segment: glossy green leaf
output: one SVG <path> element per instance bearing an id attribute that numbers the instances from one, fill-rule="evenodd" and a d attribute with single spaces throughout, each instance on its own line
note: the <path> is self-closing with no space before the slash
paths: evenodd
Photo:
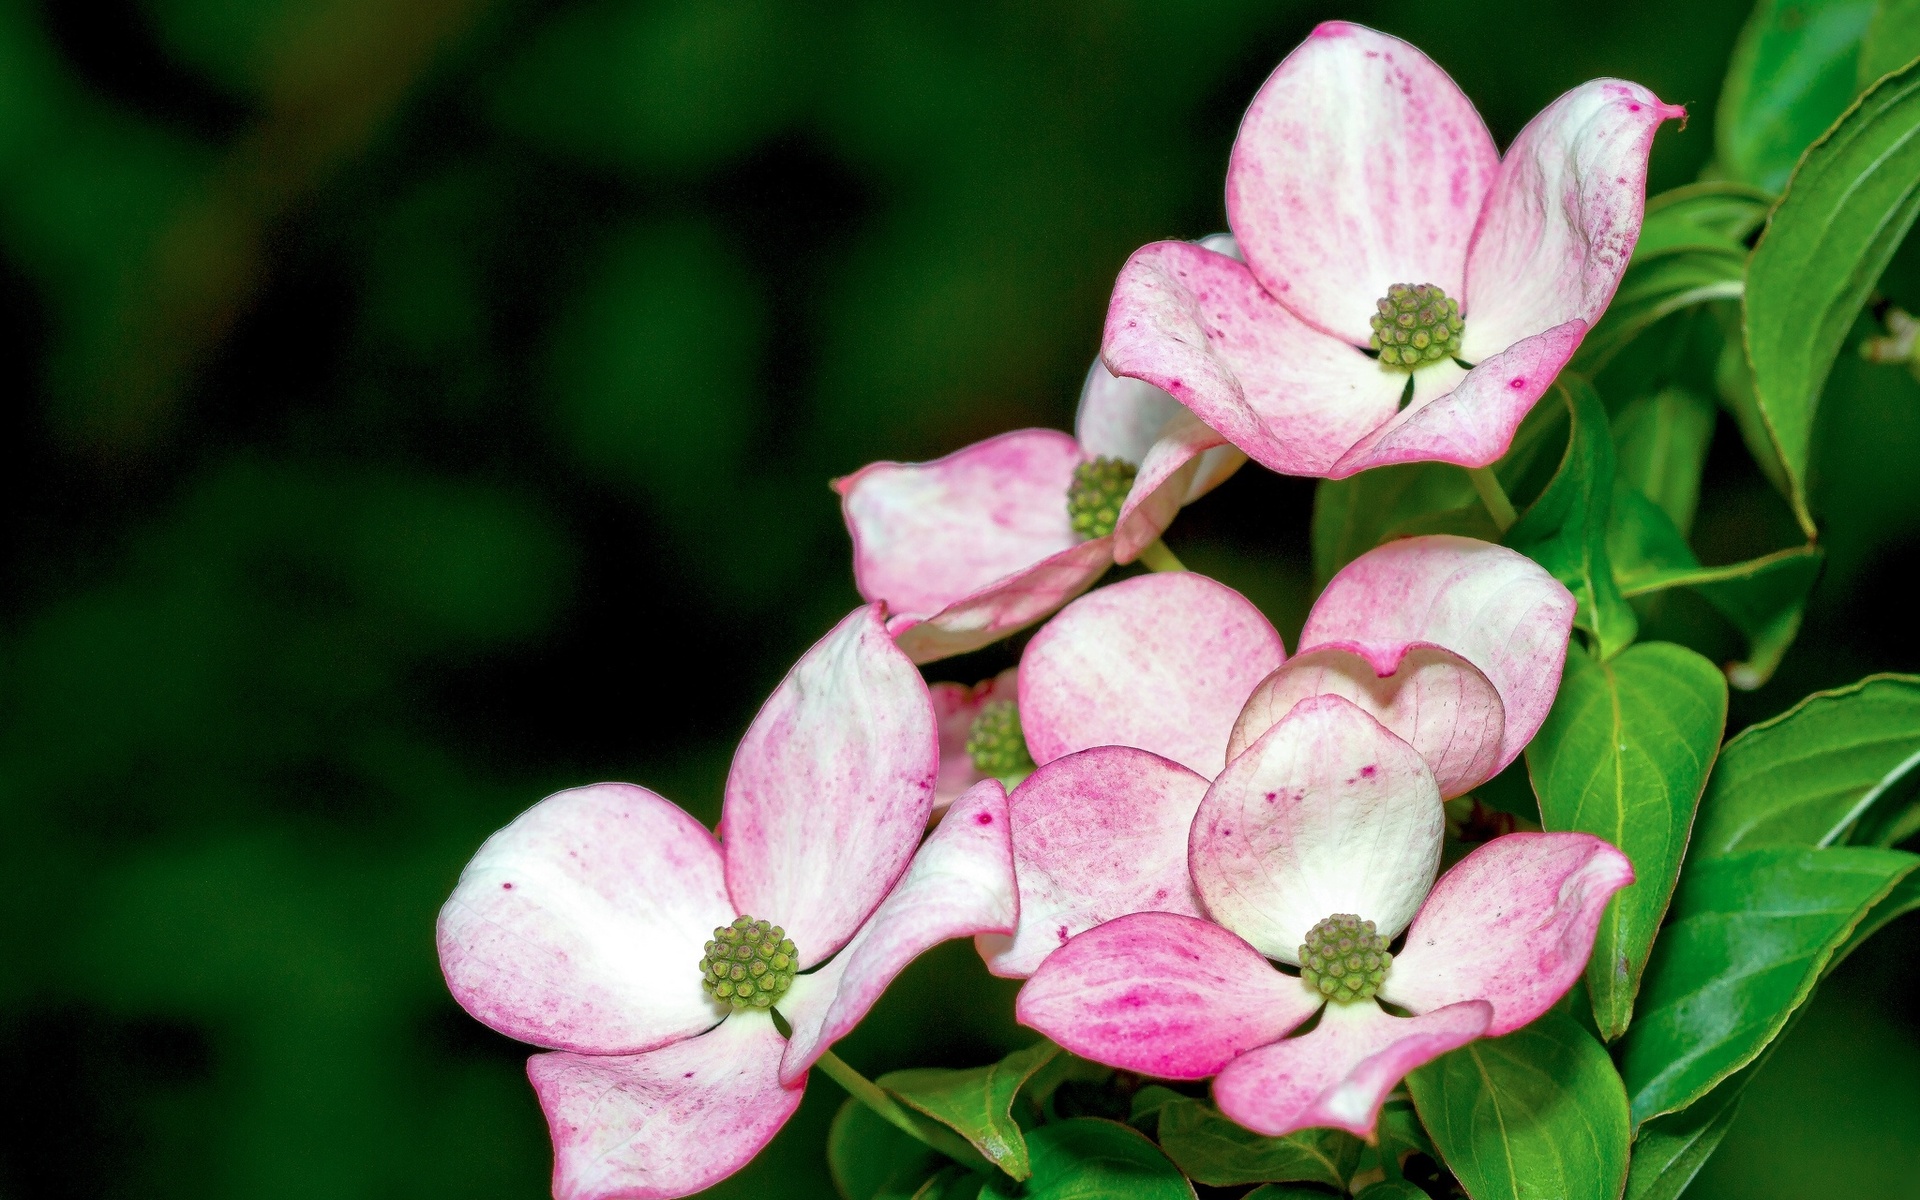
<path id="1" fill-rule="evenodd" d="M 1616 484 L 1633 488 L 1659 506 L 1682 536 L 1691 529 L 1699 495 L 1700 483 L 1716 422 L 1718 410 L 1711 399 L 1685 387 L 1671 386 L 1632 401 L 1611 420 L 1616 453 Z M 1624 570 L 1616 558 L 1614 565 L 1616 577 Z"/>
<path id="2" fill-rule="evenodd" d="M 1337 1129 L 1311 1129 L 1281 1138 L 1265 1137 L 1237 1125 L 1206 1101 L 1185 1098 L 1165 1105 L 1160 1111 L 1159 1140 L 1162 1150 L 1194 1181 L 1216 1187 L 1265 1182 L 1317 1182 L 1344 1190 L 1355 1171 L 1364 1144 L 1358 1138 Z"/>
<path id="3" fill-rule="evenodd" d="M 907 1200 L 936 1172 L 950 1161 L 902 1131 L 851 1096 L 841 1105 L 829 1129 L 826 1149 L 830 1173 L 844 1200 Z"/>
<path id="4" fill-rule="evenodd" d="M 1627 1200 L 1677 1200 L 1724 1138 L 1738 1112 L 1744 1079 L 1730 1078 L 1688 1109 L 1651 1119 L 1641 1126 L 1634 1143 L 1625 1196 Z"/>
<path id="5" fill-rule="evenodd" d="M 1920 870 L 1905 877 L 1871 907 L 1833 957 L 1832 965 L 1837 965 L 1868 939 L 1899 917 L 1920 909 Z"/>
<path id="6" fill-rule="evenodd" d="M 1845 842 L 1860 819 L 1901 800 L 1920 760 L 1920 676 L 1876 675 L 1844 688 L 1813 694 L 1784 714 L 1746 729 L 1726 744 L 1703 798 L 1695 841 L 1697 855 L 1725 854 L 1765 846 L 1822 846 Z"/>
<path id="7" fill-rule="evenodd" d="M 1630 341 L 1658 321 L 1686 308 L 1717 300 L 1735 299 L 1742 296 L 1747 255 L 1743 247 L 1696 246 L 1676 249 L 1630 266 L 1606 311 L 1582 343 L 1573 360 L 1573 368 L 1589 374 L 1598 372 Z"/>
<path id="8" fill-rule="evenodd" d="M 1904 67 L 1920 55 L 1920 0 L 1879 0 L 1861 46 L 1856 79 L 1857 90 L 1864 91 L 1883 76 Z"/>
<path id="9" fill-rule="evenodd" d="M 1450 464 L 1423 462 L 1375 468 L 1341 480 L 1322 479 L 1316 487 L 1311 537 L 1316 586 L 1322 586 L 1344 565 L 1382 542 L 1396 526 L 1424 515 L 1480 503 L 1466 470 Z"/>
<path id="10" fill-rule="evenodd" d="M 1691 861 L 1675 896 L 1672 918 L 1661 934 L 1644 978 L 1637 1017 L 1623 1044 L 1620 1069 L 1627 1082 L 1635 1124 L 1688 1106 L 1761 1053 L 1805 1000 L 1827 964 L 1865 914 L 1920 862 L 1914 855 L 1873 848 L 1808 849 L 1777 846 Z"/>
<path id="11" fill-rule="evenodd" d="M 1043 1125 L 1027 1134 L 1033 1174 L 1023 1185 L 1001 1180 L 990 1181 L 982 1194 L 1022 1197 L 1026 1200 L 1193 1200 L 1193 1189 L 1179 1170 L 1148 1139 L 1128 1126 L 1094 1118 L 1076 1118 Z"/>
<path id="12" fill-rule="evenodd" d="M 1752 459 L 1775 490 L 1790 502 L 1795 485 L 1755 393 L 1751 365 L 1748 361 L 1744 341 L 1744 313 L 1741 305 L 1730 302 L 1719 302 L 1706 307 L 1722 330 L 1721 351 L 1715 362 L 1714 379 L 1716 392 L 1724 410 L 1731 416 Z"/>
<path id="13" fill-rule="evenodd" d="M 1629 1137 L 1627 1097 L 1605 1049 L 1584 1027 L 1557 1010 L 1504 1037 L 1473 1042 L 1416 1070 L 1407 1079 L 1414 1103 L 1440 1155 L 1475 1200 L 1529 1200 L 1546 1195 L 1571 1200 L 1617 1200 L 1627 1174 Z"/>
<path id="14" fill-rule="evenodd" d="M 1021 1088 L 1061 1051 L 1053 1042 L 1043 1041 L 1015 1052 L 991 1066 L 958 1070 L 940 1069 L 914 1069 L 891 1072 L 876 1081 L 908 1105 L 958 1132 L 990 1161 L 1016 1179 L 1025 1179 L 1029 1173 L 1028 1155 L 1021 1128 L 1012 1115 L 1012 1105 Z"/>
<path id="15" fill-rule="evenodd" d="M 1636 644 L 1604 664 L 1579 651 L 1570 652 L 1555 705 L 1525 754 L 1546 829 L 1592 833 L 1621 849 L 1632 860 L 1637 880 L 1614 897 L 1601 918 L 1586 975 L 1595 1021 L 1606 1040 L 1617 1038 L 1627 1029 L 1646 960 L 1679 874 L 1695 812 L 1726 722 L 1727 687 L 1720 670 L 1695 652 L 1668 642 Z"/>
<path id="16" fill-rule="evenodd" d="M 1732 180 L 1708 180 L 1684 186 L 1648 198 L 1642 227 L 1631 259 L 1636 265 L 1660 256 L 1690 249 L 1745 249 L 1745 241 L 1762 225 L 1775 197 L 1770 192 Z"/>
<path id="17" fill-rule="evenodd" d="M 1873 0 L 1759 0 L 1736 44 L 1716 114 L 1716 147 L 1720 165 L 1730 176 L 1777 193 L 1784 186 L 1802 152 L 1842 113 L 1854 96 L 1859 46 L 1873 14 Z"/>
<path id="18" fill-rule="evenodd" d="M 1828 373 L 1855 319 L 1920 208 L 1920 66 L 1915 64 L 1880 81 L 1805 155 L 1749 262 L 1745 302 L 1745 342 L 1758 406 L 1787 471 L 1795 513 L 1812 538 L 1814 527 L 1805 496 L 1814 416 Z"/>
<path id="19" fill-rule="evenodd" d="M 1383 1180 L 1367 1187 L 1355 1195 L 1355 1200 L 1431 1200 L 1427 1192 L 1416 1186 L 1403 1180 Z"/>
<path id="20" fill-rule="evenodd" d="M 1572 431 L 1557 471 L 1544 490 L 1508 531 L 1505 544 L 1535 559 L 1573 592 L 1578 606 L 1574 624 L 1594 636 L 1602 658 L 1609 657 L 1634 639 L 1638 621 L 1618 590 L 1608 558 L 1607 537 L 1615 468 L 1613 445 L 1605 411 L 1590 384 L 1577 375 L 1563 374 L 1553 387 L 1572 416 Z"/>

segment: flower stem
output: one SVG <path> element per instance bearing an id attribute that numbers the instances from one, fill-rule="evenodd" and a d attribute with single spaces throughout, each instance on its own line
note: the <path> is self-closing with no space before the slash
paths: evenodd
<path id="1" fill-rule="evenodd" d="M 852 1096 L 899 1129 L 923 1144 L 971 1168 L 986 1169 L 992 1166 L 973 1146 L 945 1127 L 926 1119 L 918 1118 L 884 1091 L 830 1051 L 822 1052 L 815 1064 Z"/>
<path id="2" fill-rule="evenodd" d="M 1503 534 L 1514 524 L 1517 518 L 1516 511 L 1491 466 L 1468 469 L 1468 473 L 1477 492 L 1492 518 L 1497 529 Z"/>
<path id="3" fill-rule="evenodd" d="M 1152 571 L 1186 571 L 1185 566 L 1161 540 L 1157 539 L 1140 551 L 1137 560 Z"/>

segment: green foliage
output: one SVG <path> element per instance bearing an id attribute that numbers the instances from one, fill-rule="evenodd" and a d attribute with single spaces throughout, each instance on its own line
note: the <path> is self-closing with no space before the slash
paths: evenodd
<path id="1" fill-rule="evenodd" d="M 986 1194 L 1023 1197 L 1035 1200 L 1192 1200 L 1192 1189 L 1178 1169 L 1145 1136 L 1122 1124 L 1083 1116 L 1046 1125 L 1028 1135 L 1034 1173 L 1021 1190 L 1014 1190 L 989 1182 Z"/>
<path id="2" fill-rule="evenodd" d="M 1364 1146 L 1360 1140 L 1340 1130 L 1313 1129 L 1276 1139 L 1249 1132 L 1222 1115 L 1212 1104 L 1200 1100 L 1182 1099 L 1169 1102 L 1160 1109 L 1158 1137 L 1163 1152 L 1195 1182 L 1217 1187 L 1266 1182 L 1315 1182 L 1344 1190 L 1352 1180 Z"/>
<path id="3" fill-rule="evenodd" d="M 1028 1151 L 1020 1125 L 1012 1113 L 1016 1097 L 1040 1069 L 1060 1053 L 1060 1048 L 1047 1040 L 1013 1053 L 992 1066 L 960 1070 L 914 1069 L 891 1072 L 876 1081 L 905 1103 L 960 1133 L 987 1159 L 1016 1180 L 1025 1180 L 1031 1173 Z"/>
<path id="4" fill-rule="evenodd" d="M 826 1153 L 835 1186 L 845 1200 L 891 1200 L 914 1196 L 947 1160 L 884 1119 L 858 1100 L 850 1097 L 840 1107 L 829 1130 Z"/>
<path id="5" fill-rule="evenodd" d="M 1879 0 L 1861 46 L 1857 76 L 1857 90 L 1864 91 L 1885 75 L 1901 68 L 1920 56 L 1920 0 Z"/>
<path id="6" fill-rule="evenodd" d="M 1716 114 L 1716 142 L 1720 165 L 1736 178 L 1775 192 L 1781 191 L 1804 149 L 1823 133 L 1853 98 L 1860 42 L 1874 14 L 1874 0 L 1758 0 L 1735 48 Z"/>
<path id="7" fill-rule="evenodd" d="M 1698 503 L 1701 478 L 1714 429 L 1716 410 L 1711 400 L 1686 387 L 1673 385 L 1631 401 L 1611 420 L 1616 450 L 1616 498 L 1621 488 L 1633 489 L 1657 505 L 1683 537 L 1692 527 Z M 1626 568 L 1615 558 L 1616 577 Z"/>

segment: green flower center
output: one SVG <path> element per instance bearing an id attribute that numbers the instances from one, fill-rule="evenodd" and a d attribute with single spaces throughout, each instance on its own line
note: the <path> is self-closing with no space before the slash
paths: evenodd
<path id="1" fill-rule="evenodd" d="M 1026 776 L 1035 769 L 1019 719 L 1017 702 L 1010 700 L 996 700 L 984 704 L 970 727 L 965 748 L 975 769 L 983 775 L 1003 779 Z"/>
<path id="2" fill-rule="evenodd" d="M 1089 540 L 1109 535 L 1113 532 L 1123 503 L 1133 484 L 1138 468 L 1133 464 L 1118 458 L 1098 457 L 1076 467 L 1068 492 L 1067 503 L 1071 526 L 1075 533 Z"/>
<path id="3" fill-rule="evenodd" d="M 1369 319 L 1373 332 L 1369 345 L 1379 352 L 1381 365 L 1410 371 L 1460 354 L 1464 324 L 1457 301 L 1448 298 L 1440 287 L 1430 284 L 1394 284 L 1377 304 L 1377 312 Z"/>
<path id="4" fill-rule="evenodd" d="M 1374 922 L 1351 914 L 1334 914 L 1312 927 L 1299 951 L 1302 981 L 1332 1001 L 1347 1003 L 1373 998 L 1383 984 L 1393 960 L 1388 950 L 1389 940 L 1376 932 Z"/>
<path id="5" fill-rule="evenodd" d="M 715 928 L 713 940 L 706 943 L 700 965 L 704 990 L 735 1009 L 768 1009 L 785 994 L 793 982 L 797 968 L 797 949 L 781 927 L 743 915 L 736 918 L 731 925 Z"/>

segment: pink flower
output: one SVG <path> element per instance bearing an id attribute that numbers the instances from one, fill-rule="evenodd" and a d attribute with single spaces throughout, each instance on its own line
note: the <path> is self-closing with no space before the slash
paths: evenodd
<path id="1" fill-rule="evenodd" d="M 888 604 L 890 630 L 917 663 L 979 649 L 1041 618 L 1090 586 L 1111 564 L 1131 562 L 1166 530 L 1178 509 L 1220 484 L 1246 459 L 1161 390 L 1135 380 L 1115 378 L 1096 360 L 1083 387 L 1074 436 L 1041 428 L 1005 433 L 926 464 L 875 463 L 834 482 L 854 544 L 855 579 L 863 597 Z M 1106 519 L 1076 531 L 1067 504 L 1079 470 L 1091 463 L 1111 468 L 1100 480 L 1111 497 Z M 1231 238 L 1207 239 L 1231 253 Z"/>
<path id="2" fill-rule="evenodd" d="M 858 1022 L 892 979 L 919 953 L 945 939 L 1013 927 L 1017 918 L 1003 790 L 991 780 L 970 789 L 922 844 L 933 802 L 938 755 L 935 713 L 919 674 L 886 634 L 879 606 L 858 609 L 804 655 L 759 712 L 736 752 L 727 784 L 719 839 L 671 802 L 632 784 L 600 784 L 551 795 L 488 840 L 470 863 L 440 914 L 437 943 L 448 987 L 467 1012 L 503 1034 L 555 1051 L 531 1057 L 528 1073 L 549 1122 L 555 1148 L 554 1194 L 561 1199 L 678 1197 L 709 1186 L 749 1161 L 796 1110 L 810 1064 Z M 777 1007 L 794 1032 L 782 1039 L 768 1011 Z"/>
<path id="3" fill-rule="evenodd" d="M 1298 654 L 1287 660 L 1279 635 L 1252 604 L 1226 586 L 1190 572 L 1139 576 L 1074 601 L 1031 640 L 1019 668 L 1019 711 L 1036 769 L 1009 802 L 1022 917 L 1014 936 L 984 935 L 975 942 L 994 974 L 1022 977 L 1075 934 L 1130 913 L 1155 910 L 1201 917 L 1206 910 L 1187 870 L 1188 833 L 1210 781 L 1306 698 L 1332 694 L 1357 706 L 1422 758 L 1442 797 L 1464 794 L 1512 763 L 1543 722 L 1558 687 L 1575 607 L 1572 595 L 1536 563 L 1510 550 L 1468 538 L 1435 535 L 1390 542 L 1351 562 L 1331 580 L 1306 619 Z"/>
<path id="4" fill-rule="evenodd" d="M 1371 1138 L 1381 1103 L 1408 1071 L 1473 1039 L 1512 1032 L 1547 1011 L 1584 971 L 1602 909 L 1634 876 L 1627 857 L 1594 836 L 1566 833 L 1513 834 L 1485 843 L 1434 884 L 1445 826 L 1440 790 L 1424 757 L 1361 708 L 1337 694 L 1303 699 L 1250 744 L 1206 790 L 1193 823 L 1187 860 L 1197 895 L 1212 921 L 1174 912 L 1135 912 L 1078 935 L 1044 961 L 1018 995 L 1017 1017 L 1081 1056 L 1159 1078 L 1215 1078 L 1213 1093 L 1224 1114 L 1269 1137 L 1326 1125 Z M 1321 1022 L 1303 1036 L 1287 1036 L 1318 1011 Z M 1299 966 L 1299 976 L 1277 971 L 1268 960 Z M 1403 930 L 1406 944 L 1396 956 L 1387 948 Z M 1394 1004 L 1413 1016 L 1392 1016 L 1378 1001 Z"/>
<path id="5" fill-rule="evenodd" d="M 1440 67 L 1404 41 L 1359 26 L 1335 21 L 1319 26 L 1268 78 L 1245 115 L 1230 160 L 1225 203 L 1245 263 L 1184 242 L 1159 242 L 1136 251 L 1117 278 L 1102 353 L 1111 370 L 1164 389 L 1255 460 L 1281 473 L 1339 478 L 1388 463 L 1436 459 L 1475 468 L 1493 463 L 1614 294 L 1644 218 L 1646 159 L 1658 125 L 1685 112 L 1635 84 L 1602 78 L 1574 88 L 1533 119 L 1502 158 L 1473 106 Z"/>
<path id="6" fill-rule="evenodd" d="M 1017 668 L 1008 668 L 994 677 L 971 686 L 950 682 L 931 683 L 929 690 L 939 730 L 939 766 L 934 805 L 936 813 L 941 812 L 956 799 L 982 780 L 992 777 L 978 769 L 968 748 L 968 742 L 976 721 L 993 704 L 1017 704 Z"/>

